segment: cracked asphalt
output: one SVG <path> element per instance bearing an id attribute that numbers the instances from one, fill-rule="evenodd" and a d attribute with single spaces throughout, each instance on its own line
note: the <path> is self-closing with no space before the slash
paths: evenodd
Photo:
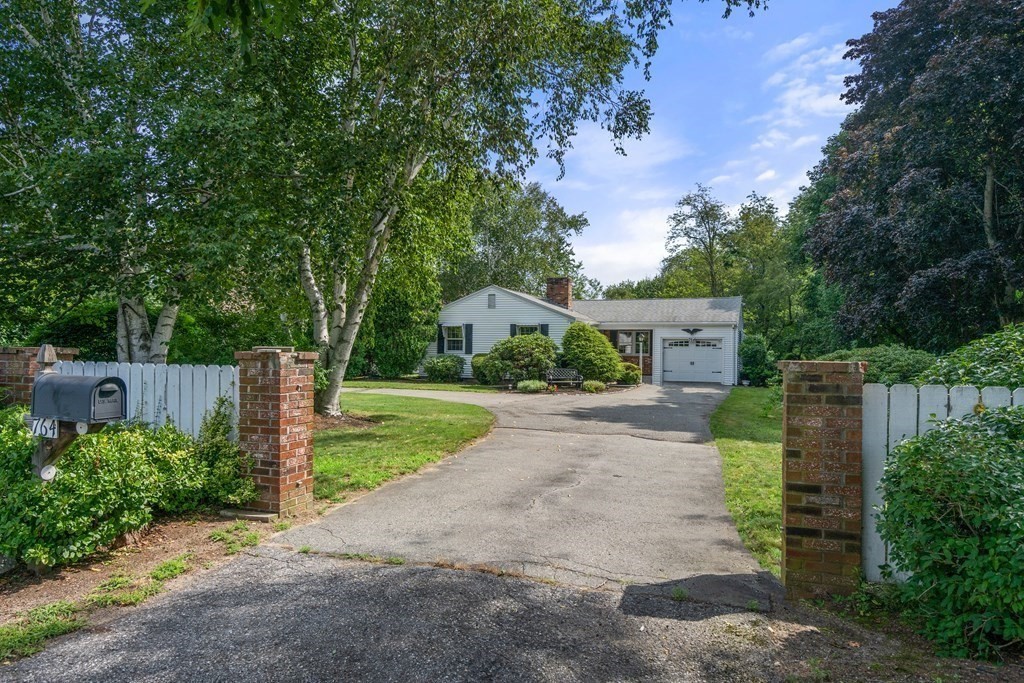
<path id="1" fill-rule="evenodd" d="M 339 508 L 315 524 L 291 530 L 218 569 L 180 579 L 171 591 L 51 643 L 43 653 L 0 669 L 0 681 L 516 681 L 670 680 L 675 681 L 755 681 L 780 679 L 771 618 L 751 609 L 755 600 L 763 611 L 776 608 L 779 586 L 743 548 L 724 506 L 719 454 L 708 443 L 708 416 L 728 392 L 720 386 L 643 387 L 627 392 L 594 396 L 534 396 L 446 393 L 433 397 L 482 404 L 498 416 L 494 433 L 464 452 Z M 391 566 L 344 560 L 345 552 L 405 558 L 405 565 Z"/>
<path id="2" fill-rule="evenodd" d="M 680 585 L 700 598 L 741 607 L 756 599 L 767 608 L 776 587 L 743 546 L 725 507 L 720 455 L 709 442 L 708 417 L 728 393 L 728 387 L 690 384 L 661 387 L 644 385 L 633 390 L 600 395 L 524 395 L 405 391 L 387 392 L 468 402 L 483 406 L 496 415 L 496 427 L 490 437 L 438 465 L 402 479 L 336 510 L 319 523 L 291 530 L 277 539 L 281 543 L 328 552 L 396 556 L 412 561 L 485 566 L 582 587 L 599 588 L 634 585 L 665 593 Z"/>

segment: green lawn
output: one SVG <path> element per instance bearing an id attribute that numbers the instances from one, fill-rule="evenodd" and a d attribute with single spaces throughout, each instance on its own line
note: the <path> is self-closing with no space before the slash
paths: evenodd
<path id="1" fill-rule="evenodd" d="M 711 417 L 710 427 L 723 460 L 726 504 L 737 526 L 741 539 L 763 567 L 779 576 L 781 559 L 782 489 L 781 407 L 774 408 L 765 416 L 764 407 L 769 400 L 769 389 L 736 387 Z"/>
<path id="2" fill-rule="evenodd" d="M 314 443 L 314 492 L 317 497 L 341 501 L 345 491 L 372 489 L 395 477 L 413 472 L 458 450 L 489 431 L 494 419 L 491 413 L 480 407 L 431 399 L 372 394 L 351 393 L 343 395 L 342 406 L 347 413 L 380 423 L 368 428 L 346 428 L 316 432 Z"/>
<path id="3" fill-rule="evenodd" d="M 493 393 L 499 390 L 494 387 L 484 386 L 473 384 L 455 384 L 431 383 L 424 380 L 348 380 L 344 382 L 344 388 L 408 389 L 473 392 L 480 393 Z"/>

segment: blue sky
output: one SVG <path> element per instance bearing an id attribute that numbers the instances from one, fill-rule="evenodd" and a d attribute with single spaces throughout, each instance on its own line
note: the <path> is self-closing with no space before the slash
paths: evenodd
<path id="1" fill-rule="evenodd" d="M 699 3 L 689 0 L 676 4 L 674 26 L 666 30 L 653 65 L 651 82 L 645 83 L 639 73 L 631 74 L 627 86 L 646 89 L 654 114 L 649 136 L 626 144 L 627 157 L 616 155 L 606 133 L 595 126 L 583 126 L 567 158 L 565 177 L 557 181 L 558 166 L 544 159 L 529 172 L 572 213 L 585 212 L 591 225 L 573 245 L 588 274 L 606 284 L 654 275 L 665 253 L 666 220 L 676 200 L 700 182 L 712 187 L 716 197 L 736 208 L 752 190 L 773 198 L 783 211 L 806 179 L 806 173 L 818 162 L 822 145 L 837 129 L 849 109 L 840 101 L 843 76 L 855 71 L 856 64 L 842 59 L 846 39 L 863 35 L 872 28 L 871 13 L 897 5 L 897 0 L 770 0 L 768 9 L 751 18 L 742 10 L 723 21 L 721 1 Z"/>

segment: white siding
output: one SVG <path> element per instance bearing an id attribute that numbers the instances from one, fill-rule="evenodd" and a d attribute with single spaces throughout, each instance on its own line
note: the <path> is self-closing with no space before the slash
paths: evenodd
<path id="1" fill-rule="evenodd" d="M 735 385 L 737 381 L 738 359 L 738 345 L 737 340 L 740 333 L 735 325 L 710 325 L 675 323 L 671 327 L 663 326 L 653 326 L 652 354 L 652 383 L 659 385 L 663 383 L 662 364 L 662 355 L 663 343 L 665 339 L 722 339 L 724 356 L 723 362 L 722 385 Z M 692 336 L 680 330 L 693 327 L 700 327 L 701 331 Z"/>
<path id="2" fill-rule="evenodd" d="M 463 353 L 466 362 L 463 376 L 470 377 L 472 373 L 470 363 L 472 355 L 488 353 L 494 344 L 509 336 L 510 324 L 535 325 L 548 324 L 548 337 L 560 346 L 563 335 L 574 319 L 494 287 L 486 287 L 478 291 L 443 307 L 440 315 L 439 324 L 447 326 L 473 325 L 473 345 L 471 354 Z M 436 338 L 427 346 L 426 360 L 437 355 Z M 492 309 L 488 308 L 488 294 L 494 294 L 496 306 Z"/>

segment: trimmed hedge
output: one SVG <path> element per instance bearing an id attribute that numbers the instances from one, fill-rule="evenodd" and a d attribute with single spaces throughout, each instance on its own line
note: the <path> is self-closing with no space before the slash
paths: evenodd
<path id="1" fill-rule="evenodd" d="M 587 380 L 582 383 L 581 387 L 584 392 L 591 393 L 603 393 L 607 388 L 605 383 L 595 380 Z"/>
<path id="2" fill-rule="evenodd" d="M 538 393 L 546 391 L 548 385 L 546 382 L 539 380 L 522 380 L 516 386 L 516 391 L 523 393 Z"/>
<path id="3" fill-rule="evenodd" d="M 629 385 L 639 385 L 642 380 L 642 369 L 636 364 L 624 362 L 620 364 L 620 373 L 618 379 L 618 384 Z"/>
<path id="4" fill-rule="evenodd" d="M 880 485 L 885 501 L 878 527 L 882 538 L 890 544 L 889 557 L 896 567 L 913 573 L 901 589 L 906 599 L 905 608 L 923 619 L 925 634 L 938 642 L 947 655 L 996 657 L 1008 644 L 1024 642 L 1024 423 L 1024 407 L 991 410 L 959 420 L 940 421 L 929 433 L 906 440 L 893 450 Z"/>
<path id="5" fill-rule="evenodd" d="M 46 485 L 32 473 L 33 438 L 21 419 L 24 409 L 6 410 L 0 417 L 0 553 L 26 563 L 49 566 L 73 563 L 113 543 L 119 536 L 146 526 L 158 512 L 179 513 L 213 505 L 241 505 L 259 495 L 252 481 L 244 477 L 248 462 L 227 436 L 231 432 L 233 411 L 224 400 L 204 422 L 199 442 L 168 424 L 154 431 L 142 426 L 111 426 L 98 433 L 79 437 L 57 463 L 58 476 Z"/>
<path id="6" fill-rule="evenodd" d="M 480 364 L 481 375 L 488 379 L 487 384 L 500 384 L 507 375 L 514 383 L 524 380 L 543 380 L 547 371 L 554 367 L 557 347 L 549 337 L 536 333 L 506 338 L 493 345 L 489 354 Z"/>
<path id="7" fill-rule="evenodd" d="M 428 359 L 424 364 L 424 371 L 429 381 L 437 383 L 458 383 L 461 379 L 465 366 L 465 360 L 462 356 L 451 354 L 443 354 Z"/>
<path id="8" fill-rule="evenodd" d="M 489 381 L 494 379 L 485 371 L 484 362 L 489 354 L 480 353 L 472 356 L 471 361 L 471 373 L 474 379 L 481 385 L 497 385 L 500 381 L 500 377 L 495 381 Z"/>
<path id="9" fill-rule="evenodd" d="M 928 352 L 909 348 L 901 345 L 884 345 L 880 346 L 842 350 L 823 356 L 818 360 L 831 361 L 866 361 L 868 365 L 864 382 L 891 385 L 901 383 L 914 383 L 922 372 L 934 364 L 936 358 Z"/>
<path id="10" fill-rule="evenodd" d="M 620 375 L 620 356 L 607 338 L 595 328 L 583 322 L 574 322 L 568 328 L 562 339 L 563 356 L 566 366 L 577 369 L 585 380 L 594 380 L 604 383 L 616 382 Z"/>
<path id="11" fill-rule="evenodd" d="M 919 381 L 924 384 L 991 386 L 999 386 L 1015 389 L 1024 386 L 1024 324 L 1007 325 L 1002 330 L 982 337 L 940 358 L 920 375 Z"/>

